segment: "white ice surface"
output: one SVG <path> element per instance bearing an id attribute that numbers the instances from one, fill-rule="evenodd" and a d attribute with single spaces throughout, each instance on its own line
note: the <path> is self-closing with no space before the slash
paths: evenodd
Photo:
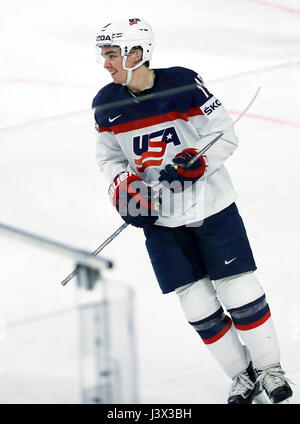
<path id="1" fill-rule="evenodd" d="M 292 403 L 300 403 L 300 368 L 299 363 L 300 333 L 299 210 L 300 96 L 300 13 L 300 0 L 274 0 L 274 7 L 250 0 L 190 0 L 176 4 L 169 0 L 162 2 L 78 0 L 67 1 L 3 0 L 0 7 L 0 206 L 0 221 L 92 251 L 123 222 L 109 204 L 103 179 L 95 165 L 93 119 L 90 109 L 91 101 L 99 89 L 110 81 L 110 77 L 94 61 L 94 34 L 101 25 L 123 17 L 143 17 L 152 24 L 156 37 L 152 67 L 185 66 L 199 71 L 210 89 L 234 116 L 245 107 L 259 85 L 262 91 L 249 112 L 237 125 L 236 130 L 240 138 L 240 148 L 227 162 L 236 189 L 240 196 L 238 204 L 246 226 L 258 267 L 257 274 L 265 289 L 280 342 L 283 366 L 295 384 Z M 0 309 L 0 403 L 25 403 L 78 402 L 77 383 L 77 346 L 72 311 L 47 320 L 20 324 L 29 317 L 55 312 L 72 306 L 74 301 L 74 281 L 64 288 L 59 283 L 72 268 L 72 262 L 1 236 Z M 161 295 L 145 249 L 142 231 L 129 227 L 104 250 L 104 255 L 115 262 L 115 269 L 105 276 L 122 281 L 135 289 L 139 403 L 225 403 L 230 382 L 210 356 L 201 340 L 186 321 L 174 294 Z"/>

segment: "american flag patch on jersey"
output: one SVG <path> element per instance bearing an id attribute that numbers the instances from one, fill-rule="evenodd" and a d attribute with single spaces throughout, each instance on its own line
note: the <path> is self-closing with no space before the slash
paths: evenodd
<path id="1" fill-rule="evenodd" d="M 141 21 L 139 20 L 141 19 L 136 18 L 132 19 L 129 19 L 129 24 L 132 25 L 136 24 Z"/>

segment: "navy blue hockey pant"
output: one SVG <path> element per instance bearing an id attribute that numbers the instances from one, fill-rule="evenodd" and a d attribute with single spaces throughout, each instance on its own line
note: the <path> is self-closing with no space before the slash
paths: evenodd
<path id="1" fill-rule="evenodd" d="M 235 203 L 216 214 L 206 218 L 201 226 L 182 226 L 173 228 L 155 225 L 145 227 L 146 245 L 156 277 L 161 289 L 164 294 L 173 291 L 177 288 L 196 281 L 208 275 L 211 281 L 255 270 L 256 266 L 243 222 Z"/>

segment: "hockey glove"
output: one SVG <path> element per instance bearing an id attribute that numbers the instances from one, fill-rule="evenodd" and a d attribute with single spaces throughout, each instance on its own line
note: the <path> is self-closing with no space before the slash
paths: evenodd
<path id="1" fill-rule="evenodd" d="M 115 178 L 109 189 L 109 194 L 113 204 L 125 222 L 136 227 L 143 227 L 147 225 L 153 225 L 158 218 L 158 213 L 155 209 L 151 200 L 152 189 L 144 183 L 140 177 L 131 172 L 122 172 L 115 177 Z"/>
<path id="2" fill-rule="evenodd" d="M 191 148 L 187 148 L 189 149 L 184 149 L 181 153 L 177 154 L 173 160 L 174 165 L 167 164 L 164 169 L 160 171 L 159 181 L 164 185 L 164 181 L 170 184 L 175 181 L 179 181 L 181 183 L 181 187 L 184 188 L 184 182 L 187 181 L 196 182 L 199 178 L 203 176 L 205 172 L 207 167 L 205 159 L 205 156 L 200 156 L 194 163 L 191 167 L 185 168 L 189 161 L 198 153 L 197 149 Z"/>

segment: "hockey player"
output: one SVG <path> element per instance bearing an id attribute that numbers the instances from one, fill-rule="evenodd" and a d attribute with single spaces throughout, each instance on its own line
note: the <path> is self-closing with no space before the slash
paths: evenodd
<path id="1" fill-rule="evenodd" d="M 143 19 L 124 19 L 107 25 L 96 35 L 96 54 L 114 81 L 102 88 L 93 100 L 97 133 L 97 162 L 108 181 L 111 200 L 125 222 L 144 229 L 147 250 L 162 293 L 175 291 L 188 321 L 200 336 L 212 355 L 232 381 L 227 403 L 250 404 L 262 387 L 273 404 L 283 402 L 292 396 L 292 391 L 280 363 L 280 355 L 278 343 L 265 293 L 255 274 L 256 266 L 244 226 L 235 202 L 237 196 L 224 163 L 239 145 L 233 128 L 231 119 L 218 99 L 210 93 L 197 73 L 181 66 L 155 70 L 149 67 L 154 44 L 151 27 Z M 185 165 L 222 130 L 224 135 L 202 156 L 197 159 L 191 168 Z"/>

